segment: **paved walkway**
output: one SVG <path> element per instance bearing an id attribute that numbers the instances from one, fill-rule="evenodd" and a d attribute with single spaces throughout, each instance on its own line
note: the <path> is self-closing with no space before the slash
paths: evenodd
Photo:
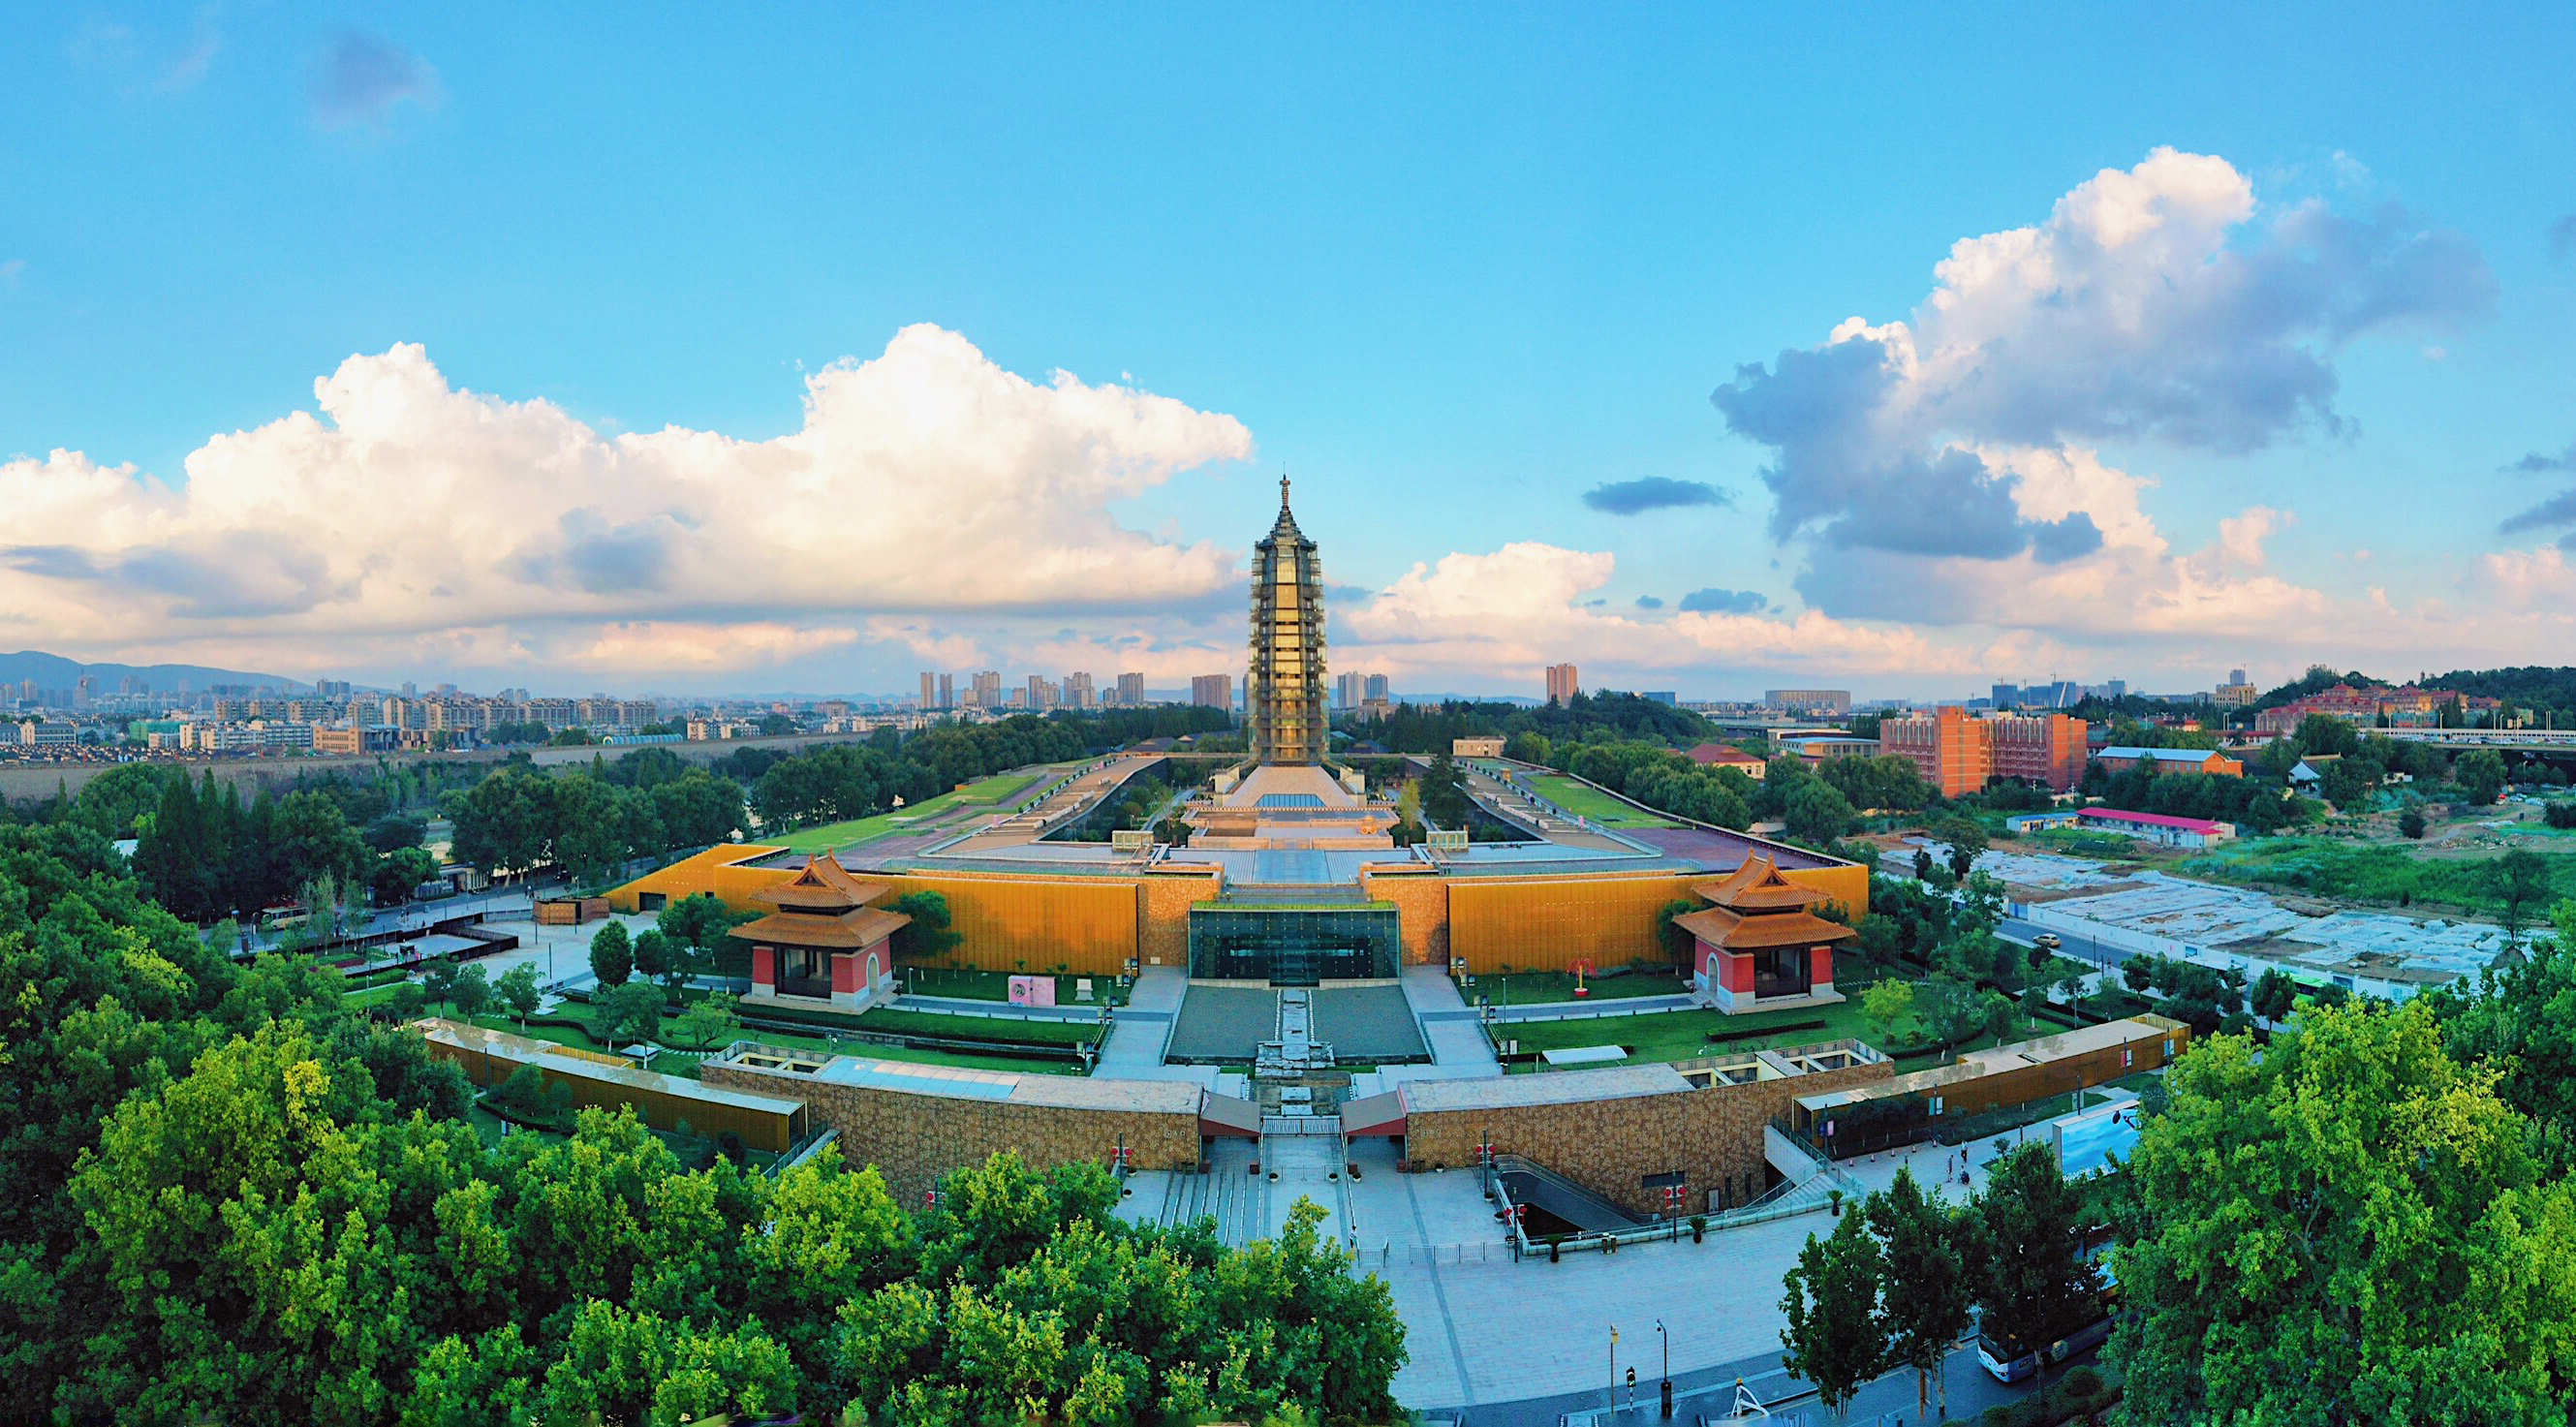
<path id="1" fill-rule="evenodd" d="M 1503 1021 L 1547 1021 L 1586 1019 L 1695 1009 L 1699 1004 L 1689 995 L 1677 994 L 1600 1000 L 1536 1003 L 1496 1008 L 1496 1019 Z"/>
<path id="2" fill-rule="evenodd" d="M 1466 1007 L 1454 982 L 1440 968 L 1425 966 L 1404 967 L 1400 985 L 1421 1026 L 1434 1062 L 1431 1067 L 1407 1066 L 1382 1068 L 1392 1078 L 1456 1078 L 1498 1076 L 1503 1073 L 1489 1041 L 1476 1025 L 1476 1012 Z"/>
<path id="3" fill-rule="evenodd" d="M 1186 973 L 1178 967 L 1146 967 L 1135 985 L 1129 1004 L 1114 1011 L 1111 1030 L 1093 1074 L 1098 1077 L 1139 1079 L 1194 1078 L 1199 1067 L 1165 1067 L 1163 1057 L 1179 1007 L 1188 987 Z M 1185 1072 L 1176 1077 L 1167 1072 Z"/>

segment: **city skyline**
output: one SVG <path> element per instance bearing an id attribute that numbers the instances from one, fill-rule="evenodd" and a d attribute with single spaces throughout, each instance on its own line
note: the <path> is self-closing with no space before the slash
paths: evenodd
<path id="1" fill-rule="evenodd" d="M 1886 44 L 1814 44 L 1734 18 L 1529 20 L 1426 79 L 1406 57 L 1467 38 L 1436 15 L 1249 40 L 1244 19 L 1197 19 L 1156 46 L 1204 77 L 1141 74 L 1114 105 L 1088 97 L 1135 58 L 1071 17 L 958 31 L 897 13 L 656 39 L 770 67 L 780 123 L 745 142 L 722 97 L 645 109 L 664 58 L 621 48 L 566 91 L 530 83 L 475 40 L 473 12 L 390 21 L 293 7 L 196 23 L 67 16 L 0 70 L 63 134 L 12 162 L 62 221 L 0 233 L 1 644 L 91 661 L 204 663 L 285 675 L 726 694 L 905 691 L 919 670 L 1140 671 L 1157 690 L 1239 664 L 1244 545 L 1282 468 L 1297 479 L 1307 534 L 1334 550 L 1327 639 L 1337 658 L 1412 690 L 1533 696 L 1547 664 L 1579 661 L 1589 685 L 1743 699 L 1766 687 L 1828 685 L 1871 697 L 1966 697 L 1994 682 L 2120 678 L 2139 690 L 2210 689 L 2238 665 L 2272 685 L 2317 662 L 2385 674 L 2526 663 L 2576 636 L 2565 327 L 2576 318 L 2576 196 L 2518 176 L 2576 170 L 2576 134 L 2545 99 L 2546 11 L 2499 14 L 2487 34 L 2391 42 L 2385 15 L 2308 49 L 2078 16 L 2053 36 L 1895 16 Z M 1910 63 L 2004 45 L 2028 59 L 2031 91 L 1956 99 L 1945 136 L 1902 134 Z M 986 70 L 1019 74 L 1058 151 L 1096 149 L 1062 178 L 1017 163 L 1034 119 L 981 116 Z M 1784 167 L 1703 101 L 1713 81 L 1744 111 L 1801 117 L 1812 162 Z M 2407 122 L 2472 58 L 2501 83 L 2436 137 Z M 613 173 L 651 158 L 665 183 L 715 196 L 668 231 Z M 853 55 L 934 81 L 921 104 L 856 93 L 835 64 Z M 1338 76 L 1332 106 L 1210 99 L 1296 89 L 1299 72 Z M 952 206 L 922 201 L 999 162 L 1015 176 Z M 576 103 L 602 116 L 606 154 L 550 122 Z M 1523 96 L 1526 114 L 1470 126 L 1497 91 Z M 207 207 L 203 179 L 264 200 Z M 1218 173 L 1282 179 L 1257 201 Z"/>

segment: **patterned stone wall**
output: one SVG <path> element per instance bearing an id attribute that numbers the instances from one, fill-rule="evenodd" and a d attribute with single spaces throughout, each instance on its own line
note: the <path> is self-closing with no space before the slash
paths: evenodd
<path id="1" fill-rule="evenodd" d="M 1450 955 L 1448 878 L 1418 873 L 1364 873 L 1362 879 L 1364 894 L 1373 900 L 1391 903 L 1398 908 L 1405 963 L 1446 966 Z"/>
<path id="2" fill-rule="evenodd" d="M 1138 886 L 1139 961 L 1144 966 L 1186 967 L 1188 959 L 1188 916 L 1190 907 L 1216 897 L 1222 888 L 1221 878 L 1210 875 L 1165 874 L 1144 876 Z"/>
<path id="3" fill-rule="evenodd" d="M 1688 1212 L 1706 1209 L 1712 1191 L 1723 1191 L 1726 1203 L 1740 1203 L 1765 1185 L 1764 1128 L 1775 1118 L 1784 1118 L 1794 1098 L 1888 1077 L 1891 1065 L 1877 1062 L 1762 1082 L 1556 1104 L 1409 1113 L 1404 1153 L 1418 1164 L 1473 1167 L 1479 1144 L 1489 1136 L 1495 1151 L 1523 1156 L 1646 1218 L 1663 1212 L 1661 1192 L 1643 1187 L 1643 1176 L 1680 1171 L 1686 1175 Z M 1553 1072 L 1569 1082 L 1587 1072 Z"/>
<path id="4" fill-rule="evenodd" d="M 751 1069 L 710 1060 L 700 1067 L 704 1082 L 754 1093 L 804 1099 L 810 1129 L 837 1128 L 842 1156 L 852 1164 L 877 1164 L 900 1203 L 916 1208 L 941 1173 L 982 1162 L 994 1153 L 1009 1149 L 1040 1169 L 1081 1161 L 1109 1164 L 1123 1140 L 1136 1169 L 1183 1169 L 1199 1162 L 1200 1146 L 1197 1112 L 1173 1113 L 1031 1105 L 837 1084 L 798 1074 Z"/>

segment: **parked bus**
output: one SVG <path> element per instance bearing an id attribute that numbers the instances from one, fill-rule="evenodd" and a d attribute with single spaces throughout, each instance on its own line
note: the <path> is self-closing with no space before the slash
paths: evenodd
<path id="1" fill-rule="evenodd" d="M 2103 1283 L 2093 1316 L 2064 1336 L 2046 1345 L 2047 1361 L 2056 1364 L 2103 1344 L 2111 1334 L 2119 1290 L 2106 1261 L 2098 1264 Z M 1980 1323 L 1977 1345 L 1979 1363 L 2000 1382 L 2017 1382 L 2035 1375 L 2041 1363 L 2041 1351 L 2007 1335 L 1987 1334 Z"/>

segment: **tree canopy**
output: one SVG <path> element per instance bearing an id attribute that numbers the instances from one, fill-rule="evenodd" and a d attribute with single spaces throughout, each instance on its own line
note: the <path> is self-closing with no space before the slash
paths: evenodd
<path id="1" fill-rule="evenodd" d="M 2130 1309 L 2110 1349 L 2125 1374 L 2133 1421 L 2561 1423 L 2576 1386 L 2576 1214 L 2565 1182 L 2542 1182 L 2525 1120 L 2498 1096 L 2495 1071 L 2465 1068 L 2445 1050 L 2432 1005 L 2413 1003 L 2395 1009 L 2313 1008 L 2258 1056 L 2249 1039 L 2224 1036 L 2195 1049 L 2171 1073 L 2168 1111 L 2149 1121 L 2128 1170 L 2134 1192 L 2126 1245 L 2113 1258 Z"/>

